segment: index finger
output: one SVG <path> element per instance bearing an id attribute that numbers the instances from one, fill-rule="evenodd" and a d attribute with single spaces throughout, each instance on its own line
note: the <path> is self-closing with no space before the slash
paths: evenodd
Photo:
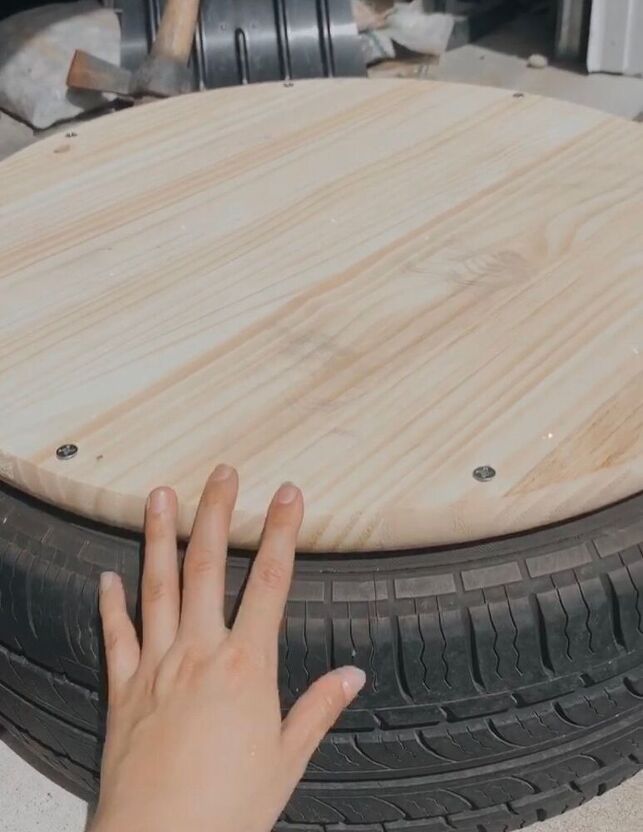
<path id="1" fill-rule="evenodd" d="M 302 492 L 295 486 L 287 482 L 276 492 L 268 511 L 261 545 L 253 566 L 233 630 L 234 637 L 242 639 L 266 653 L 277 655 L 278 633 L 291 584 L 297 538 L 303 520 L 304 506 Z"/>

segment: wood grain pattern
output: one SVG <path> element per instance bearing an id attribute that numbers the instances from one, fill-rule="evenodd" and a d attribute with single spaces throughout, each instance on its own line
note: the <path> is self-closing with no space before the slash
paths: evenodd
<path id="1" fill-rule="evenodd" d="M 217 461 L 239 466 L 243 490 L 231 537 L 236 545 L 256 546 L 267 499 L 283 479 L 301 484 L 309 502 L 301 549 L 312 551 L 374 550 L 462 541 L 521 530 L 587 511 L 643 490 L 643 129 L 588 109 L 500 90 L 400 80 L 348 80 L 253 86 L 190 96 L 120 113 L 31 147 L 0 165 L 0 477 L 60 506 L 119 525 L 140 528 L 147 491 L 162 482 L 176 487 L 181 500 L 181 533 L 187 535 L 204 478 Z M 54 451 L 65 442 L 77 443 L 81 451 L 73 461 L 59 462 Z M 493 465 L 498 476 L 482 485 L 471 476 L 479 465 Z"/>

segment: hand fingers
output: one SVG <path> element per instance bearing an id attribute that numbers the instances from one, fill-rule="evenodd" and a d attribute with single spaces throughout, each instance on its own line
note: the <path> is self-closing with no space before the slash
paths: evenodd
<path id="1" fill-rule="evenodd" d="M 269 654 L 277 655 L 278 633 L 292 578 L 297 537 L 303 518 L 304 507 L 302 494 L 294 485 L 287 483 L 282 486 L 274 497 L 268 512 L 261 545 L 253 566 L 233 630 L 234 636 Z"/>
<path id="2" fill-rule="evenodd" d="M 104 573 L 101 577 L 99 603 L 103 629 L 109 686 L 109 699 L 111 703 L 114 697 L 132 677 L 138 668 L 140 657 L 139 644 L 135 630 L 126 608 L 125 594 L 120 577 L 112 573 Z"/>
<path id="3" fill-rule="evenodd" d="M 325 735 L 335 723 L 344 709 L 354 700 L 365 684 L 366 678 L 364 671 L 354 667 L 344 667 L 333 671 L 316 681 L 293 707 L 283 723 L 282 736 L 285 753 L 293 766 L 296 780 L 301 777 L 310 759 Z"/>
<path id="4" fill-rule="evenodd" d="M 177 561 L 176 520 L 177 505 L 176 496 L 170 488 L 160 488 L 151 493 L 147 506 L 145 532 L 146 541 L 144 566 L 142 582 L 142 608 L 143 630 L 142 662 L 148 667 L 156 668 L 176 639 L 180 613 L 180 598 L 178 565 Z"/>
<path id="5" fill-rule="evenodd" d="M 217 641 L 225 630 L 223 612 L 226 561 L 229 529 L 238 490 L 238 477 L 235 470 L 225 465 L 220 465 L 215 470 L 206 484 L 195 520 L 184 566 L 183 602 L 180 629 L 182 635 L 201 641 Z"/>

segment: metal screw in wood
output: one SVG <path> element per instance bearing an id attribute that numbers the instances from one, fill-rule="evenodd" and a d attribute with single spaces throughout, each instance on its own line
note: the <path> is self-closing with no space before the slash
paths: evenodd
<path id="1" fill-rule="evenodd" d="M 57 449 L 56 454 L 57 458 L 62 461 L 72 460 L 78 453 L 79 449 L 77 445 L 69 443 L 61 446 Z"/>
<path id="2" fill-rule="evenodd" d="M 473 472 L 473 476 L 477 481 L 482 482 L 487 482 L 491 480 L 495 477 L 497 472 L 493 467 L 486 465 L 475 468 Z"/>

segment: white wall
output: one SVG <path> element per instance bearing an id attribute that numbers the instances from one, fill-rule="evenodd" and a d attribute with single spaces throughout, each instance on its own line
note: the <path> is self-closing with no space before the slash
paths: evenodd
<path id="1" fill-rule="evenodd" d="M 643 0 L 593 0 L 590 35 L 587 64 L 589 72 L 610 72 L 631 75 L 643 75 Z"/>

